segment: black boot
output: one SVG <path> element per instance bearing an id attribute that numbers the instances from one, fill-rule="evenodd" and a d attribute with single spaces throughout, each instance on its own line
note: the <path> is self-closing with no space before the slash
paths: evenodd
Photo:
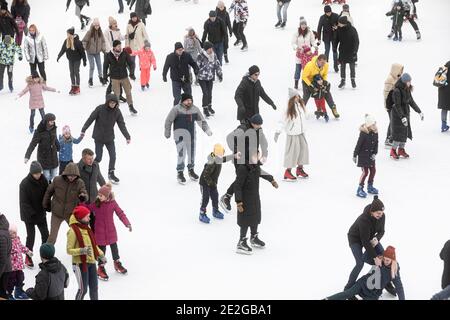
<path id="1" fill-rule="evenodd" d="M 138 113 L 136 109 L 134 108 L 132 104 L 130 105 L 129 106 L 129 111 L 130 111 L 132 115 L 136 115 Z"/>
<path id="2" fill-rule="evenodd" d="M 213 110 L 211 105 L 209 105 L 208 108 L 208 110 L 211 115 L 215 115 L 215 111 Z"/>
<path id="3" fill-rule="evenodd" d="M 127 102 L 126 98 L 125 98 L 122 96 L 120 96 L 119 100 L 121 101 L 119 102 L 126 103 Z"/>
<path id="4" fill-rule="evenodd" d="M 339 89 L 343 89 L 345 86 L 345 79 L 341 79 L 341 81 L 339 85 L 338 86 Z"/>
<path id="5" fill-rule="evenodd" d="M 299 80 L 295 80 L 294 88 L 297 89 L 298 89 Z"/>
<path id="6" fill-rule="evenodd" d="M 252 253 L 252 248 L 248 246 L 247 242 L 247 238 L 244 238 L 240 239 L 237 245 L 237 253 L 251 255 Z"/>
<path id="7" fill-rule="evenodd" d="M 194 171 L 194 169 L 189 169 L 188 172 L 188 174 L 191 180 L 196 181 L 200 178 L 199 177 Z"/>
<path id="8" fill-rule="evenodd" d="M 351 80 L 352 89 L 353 87 L 355 90 L 356 86 L 357 88 L 355 80 L 353 77 Z"/>
<path id="9" fill-rule="evenodd" d="M 205 117 L 208 118 L 210 117 L 210 113 L 208 107 L 206 106 L 203 107 L 203 112 Z"/>
<path id="10" fill-rule="evenodd" d="M 278 21 L 275 26 L 275 28 L 277 28 L 281 26 L 282 22 L 283 21 Z"/>
<path id="11" fill-rule="evenodd" d="M 183 171 L 179 171 L 177 175 L 177 180 L 179 183 L 184 185 L 185 183 L 186 185 L 186 179 L 185 179 Z"/>
<path id="12" fill-rule="evenodd" d="M 226 61 L 224 62 L 228 64 L 229 62 L 228 58 L 228 54 L 224 54 L 224 60 Z"/>
<path id="13" fill-rule="evenodd" d="M 91 77 L 88 82 L 88 85 L 91 89 L 93 86 L 93 80 Z"/>
<path id="14" fill-rule="evenodd" d="M 108 179 L 112 182 L 110 183 L 117 184 L 120 182 L 119 178 L 116 177 L 114 173 L 114 170 L 110 170 L 108 174 Z"/>

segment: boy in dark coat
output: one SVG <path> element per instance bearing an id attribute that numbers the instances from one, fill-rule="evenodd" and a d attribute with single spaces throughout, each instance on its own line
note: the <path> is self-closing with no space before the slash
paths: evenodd
<path id="1" fill-rule="evenodd" d="M 69 281 L 69 274 L 63 264 L 54 256 L 55 252 L 55 247 L 51 244 L 45 243 L 40 246 L 40 254 L 42 262 L 39 266 L 41 270 L 36 276 L 36 283 L 34 288 L 30 288 L 26 290 L 27 295 L 33 300 L 64 300 L 64 289 L 68 287 Z"/>
<path id="2" fill-rule="evenodd" d="M 440 257 L 444 262 L 444 267 L 442 276 L 441 287 L 443 290 L 432 297 L 432 300 L 445 300 L 450 299 L 450 240 L 448 240 L 445 244 L 440 253 Z"/>
<path id="3" fill-rule="evenodd" d="M 403 5 L 401 1 L 398 1 L 394 6 L 391 11 L 387 12 L 385 16 L 392 16 L 392 30 L 394 34 L 393 42 L 394 41 L 402 41 L 402 32 L 401 27 L 402 29 L 403 22 L 405 15 L 405 11 Z"/>
<path id="4" fill-rule="evenodd" d="M 353 160 L 357 165 L 357 166 L 362 168 L 362 174 L 360 180 L 356 196 L 364 198 L 368 195 L 364 190 L 365 181 L 368 175 L 369 176 L 368 185 L 368 193 L 373 194 L 378 194 L 378 190 L 373 187 L 373 183 L 376 171 L 375 162 L 375 158 L 378 151 L 378 134 L 375 120 L 373 116 L 366 114 L 365 119 L 365 123 L 360 128 L 360 134 L 353 153 Z"/>
<path id="5" fill-rule="evenodd" d="M 359 47 L 359 39 L 358 34 L 355 28 L 349 23 L 346 16 L 341 16 L 339 19 L 338 29 L 337 30 L 335 46 L 338 47 L 339 55 L 338 59 L 340 63 L 341 67 L 341 82 L 338 87 L 343 89 L 345 85 L 346 75 L 346 64 L 350 64 L 350 69 L 351 83 L 353 88 L 356 88 L 355 76 L 355 64 L 357 60 L 357 54 Z"/>

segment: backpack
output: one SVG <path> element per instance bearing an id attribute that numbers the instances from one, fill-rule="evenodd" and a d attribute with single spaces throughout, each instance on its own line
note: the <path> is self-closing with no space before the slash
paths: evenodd
<path id="1" fill-rule="evenodd" d="M 433 85 L 439 88 L 444 87 L 448 85 L 447 78 L 448 68 L 446 67 L 440 67 L 438 71 L 436 73 L 433 81 Z"/>
<path id="2" fill-rule="evenodd" d="M 386 108 L 389 112 L 390 111 L 395 103 L 394 104 L 393 95 L 394 89 L 390 90 L 386 99 Z"/>

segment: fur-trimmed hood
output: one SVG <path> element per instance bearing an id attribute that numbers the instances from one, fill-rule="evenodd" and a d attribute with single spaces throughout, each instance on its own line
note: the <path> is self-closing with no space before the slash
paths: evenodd
<path id="1" fill-rule="evenodd" d="M 31 85 L 36 84 L 33 80 L 32 76 L 28 76 L 25 80 L 28 85 Z M 44 84 L 45 81 L 44 80 L 41 76 L 39 79 L 38 85 L 39 84 Z"/>
<path id="2" fill-rule="evenodd" d="M 364 124 L 362 124 L 359 129 L 360 131 L 365 133 L 368 134 L 370 133 L 370 131 L 368 127 Z M 373 125 L 374 129 L 373 132 L 376 133 L 378 133 L 378 129 L 376 125 L 376 124 Z"/>

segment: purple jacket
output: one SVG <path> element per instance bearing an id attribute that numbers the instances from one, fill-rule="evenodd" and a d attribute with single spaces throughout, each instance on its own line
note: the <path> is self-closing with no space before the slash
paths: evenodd
<path id="1" fill-rule="evenodd" d="M 122 209 L 119 206 L 115 200 L 102 202 L 99 209 L 94 203 L 90 204 L 85 204 L 85 206 L 91 210 L 95 215 L 95 235 L 96 241 L 99 246 L 104 246 L 113 244 L 117 242 L 118 240 L 116 229 L 114 223 L 114 211 L 125 226 L 129 226 L 130 223 Z"/>

